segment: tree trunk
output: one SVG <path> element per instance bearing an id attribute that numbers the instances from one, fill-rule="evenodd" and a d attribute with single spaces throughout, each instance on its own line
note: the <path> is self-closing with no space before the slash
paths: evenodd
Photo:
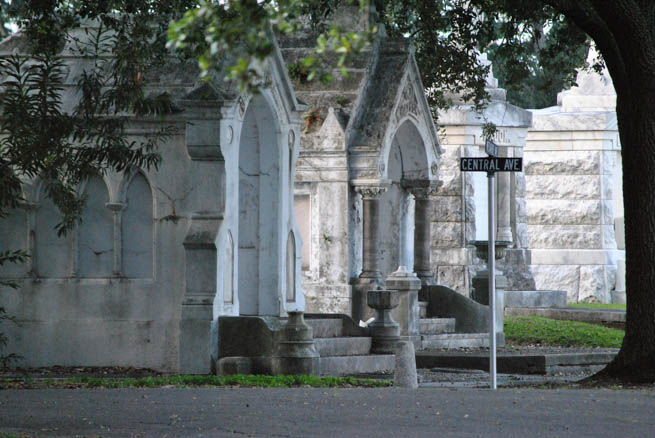
<path id="1" fill-rule="evenodd" d="M 622 146 L 623 164 L 623 193 L 625 209 L 627 308 L 626 332 L 622 347 L 616 358 L 598 375 L 614 377 L 628 381 L 655 381 L 655 82 L 653 74 L 642 72 L 639 76 L 641 80 L 637 82 L 632 82 L 628 90 L 617 88 L 617 115 Z"/>

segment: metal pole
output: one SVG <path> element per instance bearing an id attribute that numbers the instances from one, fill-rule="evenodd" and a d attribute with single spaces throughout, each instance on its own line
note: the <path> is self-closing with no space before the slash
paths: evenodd
<path id="1" fill-rule="evenodd" d="M 488 247 L 489 293 L 489 306 L 490 318 L 489 339 L 490 361 L 490 388 L 494 391 L 497 387 L 496 364 L 496 332 L 495 328 L 496 324 L 495 305 L 495 219 L 495 184 L 494 172 L 488 172 L 488 236 L 489 240 Z"/>

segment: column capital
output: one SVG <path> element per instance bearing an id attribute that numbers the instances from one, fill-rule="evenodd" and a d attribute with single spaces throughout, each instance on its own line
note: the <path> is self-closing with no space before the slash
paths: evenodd
<path id="1" fill-rule="evenodd" d="M 116 212 L 121 211 L 125 209 L 127 205 L 125 203 L 117 202 L 115 203 L 106 203 L 105 206 L 108 209 L 113 212 Z"/>
<path id="2" fill-rule="evenodd" d="M 419 180 L 420 181 L 408 180 L 403 180 L 402 185 L 418 200 L 430 200 L 437 192 L 442 183 L 441 181 Z"/>
<path id="3" fill-rule="evenodd" d="M 387 189 L 389 185 L 389 180 L 353 180 L 351 183 L 355 192 L 361 194 L 363 199 L 375 199 L 380 197 Z"/>

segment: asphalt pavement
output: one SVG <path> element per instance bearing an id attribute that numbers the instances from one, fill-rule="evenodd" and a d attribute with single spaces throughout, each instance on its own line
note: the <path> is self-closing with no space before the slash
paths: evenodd
<path id="1" fill-rule="evenodd" d="M 580 437 L 655 437 L 655 391 L 643 390 L 575 389 L 530 389 L 514 388 L 492 391 L 485 389 L 421 387 L 417 390 L 350 388 L 339 389 L 303 388 L 282 389 L 270 388 L 199 388 L 0 390 L 0 431 L 11 437 L 212 437 L 235 436 L 279 437 L 420 437 L 424 436 L 491 437 L 573 436 Z"/>

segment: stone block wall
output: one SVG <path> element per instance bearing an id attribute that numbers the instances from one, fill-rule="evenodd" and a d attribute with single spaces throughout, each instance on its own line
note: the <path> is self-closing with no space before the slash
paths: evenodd
<path id="1" fill-rule="evenodd" d="M 588 301 L 610 302 L 616 281 L 617 259 L 621 257 L 615 238 L 615 206 L 622 193 L 616 193 L 616 178 L 620 176 L 620 147 L 614 112 L 598 112 L 582 114 L 578 112 L 557 112 L 547 109 L 535 111 L 535 124 L 529 134 L 525 152 L 526 193 L 531 266 L 537 289 L 566 290 L 569 302 Z"/>

